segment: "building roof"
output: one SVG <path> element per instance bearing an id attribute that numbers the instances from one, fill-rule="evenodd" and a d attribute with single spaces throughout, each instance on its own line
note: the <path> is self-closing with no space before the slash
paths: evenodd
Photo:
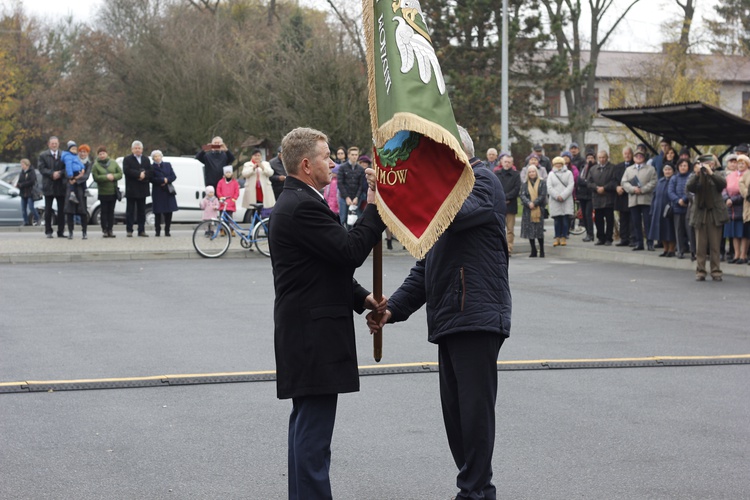
<path id="1" fill-rule="evenodd" d="M 600 115 L 626 125 L 637 137 L 642 138 L 636 129 L 673 140 L 683 145 L 694 147 L 700 145 L 722 145 L 735 146 L 748 141 L 750 137 L 750 121 L 713 106 L 699 102 L 689 102 L 653 106 L 606 109 L 598 109 Z"/>

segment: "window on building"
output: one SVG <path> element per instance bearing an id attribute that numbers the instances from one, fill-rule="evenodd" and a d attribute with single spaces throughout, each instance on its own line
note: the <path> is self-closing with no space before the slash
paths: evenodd
<path id="1" fill-rule="evenodd" d="M 750 92 L 743 92 L 742 95 L 742 117 L 748 119 L 750 119 Z"/>
<path id="2" fill-rule="evenodd" d="M 625 97 L 625 91 L 622 87 L 609 88 L 609 97 L 608 106 L 611 108 L 624 107 L 626 106 Z"/>
<path id="3" fill-rule="evenodd" d="M 545 116 L 550 117 L 561 117 L 561 92 L 558 90 L 545 90 Z"/>

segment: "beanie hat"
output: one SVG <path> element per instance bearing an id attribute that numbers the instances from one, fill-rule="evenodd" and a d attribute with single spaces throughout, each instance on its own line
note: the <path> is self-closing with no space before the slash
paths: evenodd
<path id="1" fill-rule="evenodd" d="M 225 174 L 229 173 L 233 173 L 233 167 L 230 165 L 223 167 L 223 173 Z"/>
<path id="2" fill-rule="evenodd" d="M 75 142 L 75 141 L 71 141 L 73 140 L 67 142 L 66 149 L 69 150 L 73 147 L 75 147 L 77 146 Z"/>

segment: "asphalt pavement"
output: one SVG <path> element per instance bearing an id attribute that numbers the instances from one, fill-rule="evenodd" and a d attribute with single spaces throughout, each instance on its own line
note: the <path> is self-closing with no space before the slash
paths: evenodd
<path id="1" fill-rule="evenodd" d="M 750 455 L 750 364 L 722 365 L 720 357 L 750 354 L 750 334 L 747 327 L 748 279 L 728 275 L 723 283 L 695 282 L 691 271 L 586 259 L 572 247 L 550 250 L 545 260 L 514 256 L 509 267 L 514 301 L 512 336 L 501 349 L 500 361 L 597 360 L 596 366 L 622 366 L 613 360 L 659 356 L 708 357 L 679 367 L 518 370 L 499 371 L 498 422 L 494 470 L 500 498 L 723 499 L 748 498 Z M 4 281 L 0 291 L 0 383 L 108 378 L 112 387 L 126 387 L 128 378 L 169 374 L 228 374 L 274 370 L 271 261 L 265 257 L 206 259 L 160 257 L 146 245 L 167 245 L 166 239 L 47 240 L 27 231 L 10 239 L 0 233 L 0 244 L 27 239 L 31 245 L 117 244 L 133 257 L 126 259 L 18 263 L 0 266 Z M 274 382 L 0 394 L 0 499 L 282 499 L 286 497 L 286 425 L 291 403 L 276 399 Z M 335 499 L 447 499 L 455 494 L 455 471 L 443 432 L 435 371 L 396 373 L 361 377 L 361 392 L 341 396 L 333 445 L 331 474 Z M 385 327 L 383 365 L 427 365 L 437 360 L 436 347 L 428 343 L 423 308 L 406 322 Z M 414 260 L 398 249 L 384 257 L 384 290 L 387 295 L 402 282 Z M 372 366 L 371 341 L 362 318 L 356 318 L 359 365 Z M 370 260 L 356 274 L 363 286 L 372 285 Z M 177 230 L 168 244 L 189 243 L 189 230 Z M 76 247 L 71 255 L 87 255 Z"/>

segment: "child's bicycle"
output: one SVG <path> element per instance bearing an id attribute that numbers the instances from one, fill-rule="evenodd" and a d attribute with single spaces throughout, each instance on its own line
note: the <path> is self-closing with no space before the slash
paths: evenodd
<path id="1" fill-rule="evenodd" d="M 201 257 L 212 258 L 218 258 L 225 254 L 230 245 L 233 231 L 240 239 L 240 243 L 242 247 L 252 251 L 253 244 L 261 254 L 270 257 L 270 250 L 268 238 L 269 231 L 268 218 L 261 218 L 260 212 L 263 208 L 263 204 L 255 204 L 250 226 L 246 229 L 239 226 L 223 208 L 219 219 L 203 220 L 194 231 L 192 240 L 195 249 Z"/>

